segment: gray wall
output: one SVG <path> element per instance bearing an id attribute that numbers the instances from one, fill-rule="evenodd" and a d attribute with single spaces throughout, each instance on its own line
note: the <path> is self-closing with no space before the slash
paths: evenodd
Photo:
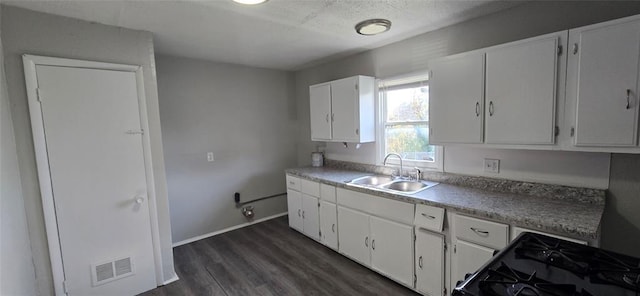
<path id="1" fill-rule="evenodd" d="M 39 55 L 128 64 L 141 65 L 143 69 L 150 133 L 153 167 L 154 171 L 161 238 L 161 246 L 165 280 L 172 278 L 175 274 L 173 264 L 167 193 L 159 115 L 153 42 L 151 33 L 109 26 L 25 10 L 3 5 L 1 23 L 6 75 L 15 135 L 22 188 L 35 269 L 37 290 L 40 295 L 52 294 L 52 278 L 36 167 L 21 55 L 25 53 Z"/>
<path id="2" fill-rule="evenodd" d="M 444 28 L 349 57 L 296 72 L 296 93 L 300 123 L 298 161 L 300 165 L 310 164 L 309 154 L 319 143 L 310 142 L 308 85 L 358 74 L 369 75 L 382 78 L 427 69 L 429 59 L 462 52 L 571 28 L 640 13 L 640 1 L 534 1 L 500 12 Z M 526 151 L 497 150 L 490 152 L 494 157 L 510 159 L 518 169 L 519 179 L 532 179 L 537 175 L 550 176 L 579 176 L 575 183 L 559 182 L 574 185 L 588 182 L 589 178 L 595 178 L 600 182 L 608 173 L 608 155 L 599 153 L 589 154 L 568 154 L 581 162 L 575 165 L 555 167 L 538 166 L 535 172 L 523 164 L 531 157 L 538 158 L 541 164 L 555 158 L 544 156 L 559 152 L 533 153 Z M 640 236 L 640 224 L 630 211 L 615 210 L 610 206 L 604 217 L 602 246 L 613 249 L 627 241 L 625 237 Z M 638 191 L 631 187 L 620 188 L 619 175 L 638 173 L 631 168 L 619 169 L 618 155 L 614 155 L 614 161 L 611 168 L 610 188 L 615 202 L 637 210 L 640 206 Z M 488 153 L 480 149 L 461 148 L 457 149 L 445 149 L 445 162 L 449 159 L 469 159 L 469 155 L 477 155 L 466 163 L 456 162 L 454 172 L 463 173 L 467 171 L 479 172 L 482 164 L 481 157 Z M 327 153 L 339 158 L 363 162 L 375 162 L 375 144 L 364 144 L 359 150 L 342 148 L 339 144 L 327 144 Z M 628 221 L 633 227 L 616 228 L 616 221 Z M 639 257 L 640 244 L 633 242 L 627 250 L 634 250 Z M 595 175 L 584 170 L 595 170 L 588 165 L 592 161 L 597 162 Z"/>
<path id="3" fill-rule="evenodd" d="M 169 194 L 173 239 L 176 243 L 248 222 L 233 201 L 234 192 L 241 192 L 241 200 L 249 200 L 264 196 L 286 192 L 283 169 L 296 166 L 296 148 L 297 119 L 293 89 L 293 76 L 289 72 L 256 68 L 166 56 L 157 56 L 160 109 Z M 255 219 L 286 212 L 286 198 L 283 196 L 253 203 L 256 214 Z M 206 152 L 214 152 L 215 162 L 207 162 Z"/>
<path id="4" fill-rule="evenodd" d="M 36 291 L 34 284 L 35 278 L 35 273 L 32 259 L 31 246 L 28 233 L 26 217 L 19 173 L 15 140 L 9 107 L 10 106 L 6 89 L 6 82 L 4 72 L 4 61 L 2 53 L 2 44 L 0 40 L 0 264 L 0 295 L 35 295 Z"/>

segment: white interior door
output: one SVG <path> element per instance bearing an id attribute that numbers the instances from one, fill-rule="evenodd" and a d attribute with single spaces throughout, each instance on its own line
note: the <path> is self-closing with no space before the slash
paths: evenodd
<path id="1" fill-rule="evenodd" d="M 69 295 L 133 295 L 156 287 L 152 239 L 142 138 L 140 113 L 135 73 L 118 71 L 38 65 L 36 69 L 49 165 L 66 289 Z"/>

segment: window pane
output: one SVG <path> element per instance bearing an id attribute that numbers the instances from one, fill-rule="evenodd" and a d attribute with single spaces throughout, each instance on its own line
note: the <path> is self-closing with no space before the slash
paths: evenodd
<path id="1" fill-rule="evenodd" d="M 422 86 L 418 87 L 390 90 L 386 91 L 387 117 L 387 122 L 410 121 L 428 121 L 428 86 Z"/>
<path id="2" fill-rule="evenodd" d="M 428 126 L 423 124 L 418 125 L 407 125 L 385 126 L 385 144 L 386 150 L 385 154 L 390 153 L 398 153 L 405 159 L 407 159 L 433 162 L 435 159 L 435 146 L 429 145 L 428 138 Z"/>

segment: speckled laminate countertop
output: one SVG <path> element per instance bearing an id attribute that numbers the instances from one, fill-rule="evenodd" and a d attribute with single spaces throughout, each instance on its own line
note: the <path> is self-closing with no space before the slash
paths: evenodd
<path id="1" fill-rule="evenodd" d="M 604 209 L 604 202 L 600 203 L 583 202 L 570 199 L 559 199 L 554 197 L 536 196 L 512 193 L 490 191 L 476 188 L 442 183 L 433 187 L 413 195 L 401 194 L 349 186 L 350 190 L 360 191 L 374 195 L 419 204 L 425 204 L 435 206 L 478 217 L 482 217 L 522 227 L 583 239 L 597 239 L 599 235 L 599 227 Z M 305 167 L 301 168 L 286 169 L 285 173 L 306 179 L 340 187 L 347 187 L 346 182 L 359 177 L 372 174 L 367 172 L 327 167 Z"/>

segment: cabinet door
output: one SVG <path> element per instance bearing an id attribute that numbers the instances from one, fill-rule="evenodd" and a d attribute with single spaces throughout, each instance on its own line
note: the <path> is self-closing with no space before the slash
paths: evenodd
<path id="1" fill-rule="evenodd" d="M 559 37 L 555 34 L 553 37 L 531 40 L 489 50 L 486 54 L 486 73 L 485 142 L 493 144 L 553 144 L 555 139 L 555 118 L 558 45 Z"/>
<path id="2" fill-rule="evenodd" d="M 320 210 L 320 226 L 321 240 L 323 244 L 333 249 L 337 250 L 338 246 L 338 237 L 337 212 L 336 205 L 325 201 L 321 201 Z"/>
<path id="3" fill-rule="evenodd" d="M 323 84 L 310 86 L 310 111 L 311 133 L 311 140 L 329 140 L 332 138 L 331 129 L 331 86 L 328 82 L 327 84 Z"/>
<path id="4" fill-rule="evenodd" d="M 483 137 L 484 99 L 484 53 L 472 53 L 448 57 L 429 62 L 432 75 L 429 82 L 429 121 L 430 129 L 429 142 L 433 144 L 448 143 L 482 143 Z"/>
<path id="5" fill-rule="evenodd" d="M 371 244 L 371 267 L 379 272 L 408 286 L 413 287 L 414 270 L 413 263 L 413 228 L 414 227 L 371 216 L 370 218 Z"/>
<path id="6" fill-rule="evenodd" d="M 338 234 L 339 246 L 339 252 L 357 261 L 366 266 L 370 266 L 370 253 L 369 248 L 371 239 L 369 236 L 369 215 L 346 208 L 338 206 L 338 212 L 339 230 Z"/>
<path id="7" fill-rule="evenodd" d="M 572 99 L 575 98 L 577 108 L 575 122 L 575 146 L 633 146 L 637 144 L 638 104 L 638 75 L 640 44 L 640 21 L 629 22 L 590 26 L 569 31 L 572 46 L 576 46 L 577 52 L 569 55 L 569 72 L 571 84 L 568 90 Z"/>
<path id="8" fill-rule="evenodd" d="M 302 197 L 300 192 L 292 190 L 287 190 L 287 200 L 288 210 L 289 226 L 292 228 L 297 230 L 301 232 L 303 231 L 302 206 Z"/>
<path id="9" fill-rule="evenodd" d="M 444 288 L 444 239 L 442 235 L 430 232 L 421 228 L 416 228 L 415 256 L 416 276 L 416 289 L 426 295 L 433 296 L 437 296 L 441 295 Z"/>
<path id="10" fill-rule="evenodd" d="M 303 233 L 312 238 L 316 240 L 320 240 L 319 233 L 320 230 L 319 225 L 319 213 L 318 198 L 306 194 L 302 194 L 302 209 L 303 229 Z"/>
<path id="11" fill-rule="evenodd" d="M 332 132 L 333 140 L 335 141 L 352 142 L 359 142 L 359 123 L 359 117 L 357 81 L 357 77 L 350 77 L 331 82 L 331 87 L 332 109 L 333 115 Z"/>
<path id="12" fill-rule="evenodd" d="M 456 242 L 453 258 L 454 262 L 451 283 L 452 281 L 452 287 L 455 287 L 457 281 L 461 281 L 464 280 L 467 273 L 474 273 L 482 266 L 493 257 L 494 250 L 492 249 L 470 243 L 460 240 Z"/>

